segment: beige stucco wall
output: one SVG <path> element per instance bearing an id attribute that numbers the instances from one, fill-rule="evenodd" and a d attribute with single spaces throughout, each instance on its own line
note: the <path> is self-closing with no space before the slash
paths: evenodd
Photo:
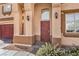
<path id="1" fill-rule="evenodd" d="M 20 18 L 20 15 L 18 7 L 18 4 L 14 4 L 14 13 L 13 11 L 14 15 L 14 19 L 15 17 L 14 22 L 14 36 L 21 34 L 20 33 L 20 20 L 19 22 Z"/>
<path id="2" fill-rule="evenodd" d="M 61 4 L 52 4 L 52 44 L 56 46 L 60 45 L 61 43 Z M 56 12 L 58 16 L 56 19 L 55 14 Z"/>
<path id="3" fill-rule="evenodd" d="M 66 10 L 75 9 L 79 9 L 79 3 L 65 3 L 63 4 L 62 5 L 62 10 Z"/>
<path id="4" fill-rule="evenodd" d="M 25 34 L 21 35 L 20 34 L 15 36 L 13 40 L 14 43 L 22 44 L 31 45 L 35 43 L 35 40 L 33 34 L 33 23 L 34 9 L 34 4 L 26 3 L 24 5 L 24 33 Z M 21 24 L 22 21 L 20 21 L 21 20 L 23 19 L 20 19 L 22 15 L 20 15 L 21 13 L 19 15 L 19 27 Z M 29 16 L 29 20 L 27 20 L 27 16 Z M 18 29 L 20 30 L 21 28 L 21 27 Z M 18 9 L 18 11 L 19 11 L 19 10 Z M 17 24 L 18 24 L 18 23 L 17 22 Z"/>
<path id="5" fill-rule="evenodd" d="M 56 7 L 53 6 L 53 3 L 52 5 L 52 38 L 61 38 L 61 6 L 60 5 Z M 58 18 L 56 20 L 55 16 L 55 12 L 59 13 L 58 14 Z"/>
<path id="6" fill-rule="evenodd" d="M 12 11 L 11 15 L 7 15 L 5 17 L 2 13 L 2 5 L 4 4 L 1 4 L 0 7 L 0 18 L 12 17 L 13 17 L 13 13 Z M 0 19 L 0 24 L 10 24 L 8 23 L 13 24 L 14 23 L 13 20 L 7 20 L 9 21 L 1 20 Z M 13 8 L 13 7 L 12 6 L 12 8 Z"/>
<path id="7" fill-rule="evenodd" d="M 71 37 L 64 37 L 62 34 L 62 45 L 66 45 L 75 46 L 73 45 L 79 46 L 79 37 L 73 37 L 75 36 Z M 68 3 L 66 4 L 62 4 L 62 10 L 70 10 L 75 9 L 79 9 L 79 2 L 78 4 L 76 3 Z"/>
<path id="8" fill-rule="evenodd" d="M 24 24 L 25 22 L 24 27 L 25 27 L 24 30 L 25 33 L 23 33 L 27 36 L 32 36 L 33 34 L 33 24 L 32 26 L 33 22 L 33 16 L 34 10 L 33 12 L 34 8 L 34 5 L 29 3 L 30 4 L 26 3 L 28 4 L 24 4 L 25 9 L 25 13 L 24 22 L 25 20 Z M 27 20 L 27 16 L 29 16 L 29 21 Z"/>

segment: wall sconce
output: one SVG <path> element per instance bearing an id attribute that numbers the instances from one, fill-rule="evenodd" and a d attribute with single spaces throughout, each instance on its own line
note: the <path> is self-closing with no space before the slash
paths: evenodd
<path id="1" fill-rule="evenodd" d="M 30 19 L 28 15 L 27 18 L 28 22 Z"/>
<path id="2" fill-rule="evenodd" d="M 58 16 L 58 13 L 56 11 L 55 13 L 55 17 L 57 20 Z"/>

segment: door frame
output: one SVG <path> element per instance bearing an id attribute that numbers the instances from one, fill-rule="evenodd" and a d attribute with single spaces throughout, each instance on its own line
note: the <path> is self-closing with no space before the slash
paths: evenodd
<path id="1" fill-rule="evenodd" d="M 49 19 L 44 21 L 49 21 L 49 25 L 50 23 L 49 27 L 50 25 L 49 31 L 52 32 L 50 31 L 51 27 L 51 20 L 50 15 L 51 17 L 50 10 L 49 8 L 44 8 L 47 9 L 49 12 Z M 41 24 L 42 20 L 40 18 L 40 38 L 41 40 L 40 41 L 42 42 L 42 38 L 41 35 L 42 37 L 41 32 L 41 27 L 42 29 Z M 49 42 L 51 42 L 51 34 L 49 32 L 49 37 L 50 35 L 49 39 L 50 37 Z M 44 9 L 40 9 L 42 10 Z M 41 11 L 41 12 L 42 12 L 43 11 Z"/>

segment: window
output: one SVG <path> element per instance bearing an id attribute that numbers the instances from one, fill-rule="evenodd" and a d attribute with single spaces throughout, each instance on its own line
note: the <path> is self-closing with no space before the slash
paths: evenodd
<path id="1" fill-rule="evenodd" d="M 4 14 L 11 13 L 12 9 L 12 4 L 7 3 L 3 5 L 3 11 L 2 9 L 3 13 Z"/>
<path id="2" fill-rule="evenodd" d="M 67 13 L 69 14 L 65 14 L 65 19 L 66 25 L 65 23 L 66 27 L 65 25 L 66 29 L 65 27 L 66 32 L 79 32 L 79 13 Z"/>
<path id="3" fill-rule="evenodd" d="M 48 9 L 44 9 L 42 10 L 41 19 L 43 21 L 48 21 L 49 19 L 49 10 Z"/>

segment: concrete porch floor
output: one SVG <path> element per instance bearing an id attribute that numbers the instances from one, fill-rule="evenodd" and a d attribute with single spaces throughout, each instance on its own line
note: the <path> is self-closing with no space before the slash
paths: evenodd
<path id="1" fill-rule="evenodd" d="M 37 42 L 36 44 L 32 46 L 27 46 L 21 45 L 17 45 L 10 43 L 9 44 L 4 42 L 0 40 L 0 56 L 35 56 L 36 51 L 39 49 L 39 46 L 40 48 L 43 43 L 39 42 L 41 43 Z"/>
<path id="2" fill-rule="evenodd" d="M 16 48 L 13 44 L 9 43 L 6 43 L 1 40 L 0 41 L 0 56 L 34 56 L 34 54 L 29 52 L 30 51 L 24 51 L 27 49 L 24 50 L 20 47 L 16 46 Z"/>

